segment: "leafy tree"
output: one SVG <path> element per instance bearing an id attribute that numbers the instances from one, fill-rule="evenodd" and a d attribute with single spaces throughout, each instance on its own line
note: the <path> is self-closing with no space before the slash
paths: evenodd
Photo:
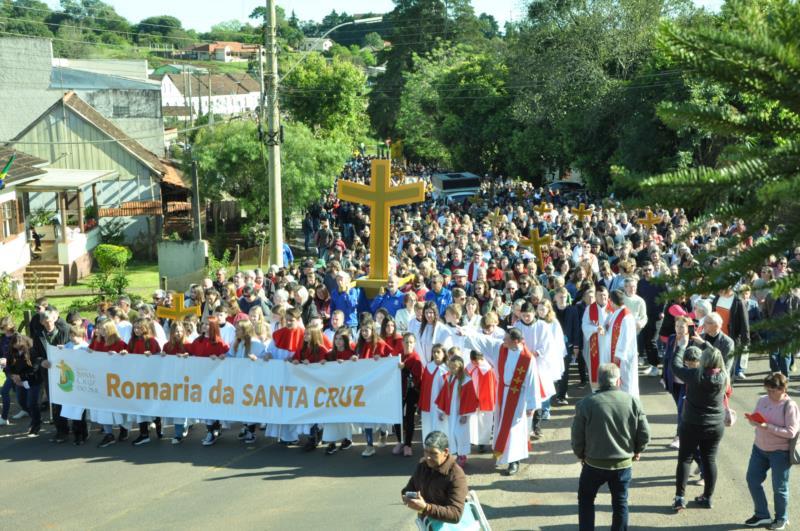
<path id="1" fill-rule="evenodd" d="M 394 28 L 388 35 L 388 39 L 393 45 L 378 58 L 379 64 L 386 60 L 386 72 L 376 78 L 375 86 L 370 94 L 369 113 L 373 126 L 380 137 L 389 137 L 395 135 L 398 109 L 398 103 L 405 88 L 404 74 L 413 67 L 414 55 L 423 56 L 444 42 L 463 43 L 474 43 L 483 38 L 469 0 L 395 0 L 396 8 L 384 18 Z"/>
<path id="2" fill-rule="evenodd" d="M 36 0 L 17 0 L 15 1 L 6 1 L 0 4 L 0 31 L 31 36 L 48 37 L 52 37 L 53 33 L 46 22 L 51 12 L 49 7 L 46 3 Z"/>
<path id="3" fill-rule="evenodd" d="M 481 13 L 478 18 L 480 30 L 487 39 L 491 39 L 500 36 L 499 25 L 496 19 L 492 15 L 484 13 Z"/>
<path id="4" fill-rule="evenodd" d="M 717 167 L 699 166 L 647 179 L 642 183 L 641 192 L 644 201 L 701 212 L 698 225 L 711 219 L 727 224 L 742 218 L 748 231 L 729 235 L 706 254 L 697 257 L 701 267 L 683 272 L 679 289 L 694 293 L 713 293 L 736 284 L 746 271 L 759 271 L 761 266 L 774 263 L 775 257 L 787 254 L 800 240 L 800 87 L 800 64 L 797 53 L 800 4 L 789 0 L 764 0 L 757 2 L 730 0 L 722 11 L 723 24 L 687 27 L 667 23 L 660 34 L 660 44 L 674 64 L 687 70 L 700 82 L 721 86 L 729 96 L 726 100 L 710 98 L 704 102 L 666 103 L 659 107 L 659 116 L 673 127 L 699 129 L 719 138 L 735 142 L 724 151 Z M 761 348 L 781 347 L 786 352 L 795 352 L 800 346 L 800 314 L 796 313 L 762 323 L 770 344 Z M 794 272 L 768 285 L 770 295 L 776 297 L 797 292 L 800 287 L 800 271 L 798 267 Z M 770 236 L 747 241 L 764 224 L 771 228 Z M 718 265 L 711 264 L 718 257 Z"/>
<path id="5" fill-rule="evenodd" d="M 479 172 L 496 171 L 504 167 L 507 157 L 505 140 L 512 128 L 509 112 L 509 96 L 505 90 L 506 69 L 501 56 L 487 52 L 477 52 L 472 46 L 464 46 L 439 48 L 425 57 L 416 57 L 413 71 L 406 76 L 406 89 L 402 96 L 398 116 L 397 129 L 403 139 L 406 150 L 414 156 L 439 163 L 445 166 Z"/>
<path id="6" fill-rule="evenodd" d="M 136 42 L 141 45 L 146 45 L 151 43 L 158 44 L 171 44 L 176 47 L 183 48 L 191 44 L 192 34 L 183 28 L 180 20 L 174 17 L 166 15 L 147 17 L 139 22 L 133 29 L 135 36 Z"/>
<path id="7" fill-rule="evenodd" d="M 376 32 L 372 31 L 372 32 L 366 34 L 363 40 L 363 45 L 371 48 L 375 50 L 383 49 L 384 45 L 384 39 Z"/>
<path id="8" fill-rule="evenodd" d="M 366 81 L 364 73 L 351 63 L 335 59 L 329 63 L 319 54 L 311 53 L 306 59 L 286 75 L 282 83 L 283 92 L 283 107 L 294 119 L 303 123 L 312 128 L 320 128 L 325 132 L 340 131 L 348 138 L 354 139 L 363 133 L 367 124 L 366 107 Z"/>
<path id="9" fill-rule="evenodd" d="M 544 132 L 533 136 L 527 145 L 519 144 L 524 159 L 540 158 L 539 167 L 564 168 L 573 164 L 583 171 L 595 189 L 604 191 L 609 181 L 610 162 L 617 149 L 617 137 L 625 117 L 624 110 L 625 95 L 652 57 L 658 25 L 662 18 L 684 16 L 692 11 L 683 0 L 599 0 L 591 3 L 548 0 L 530 3 L 527 20 L 511 37 L 509 65 L 513 85 L 519 87 L 514 103 L 514 117 L 528 129 Z M 667 84 L 681 78 L 669 72 L 651 71 L 649 81 L 638 82 L 642 86 Z"/>
<path id="10" fill-rule="evenodd" d="M 195 140 L 193 153 L 198 165 L 202 199 L 221 199 L 225 193 L 237 198 L 252 221 L 266 221 L 269 203 L 267 181 L 266 151 L 259 141 L 255 122 L 238 121 L 200 130 Z M 285 123 L 285 142 L 282 146 L 282 182 L 284 211 L 288 217 L 293 212 L 301 211 L 312 201 L 317 200 L 322 192 L 331 186 L 333 178 L 340 170 L 350 152 L 349 144 L 340 140 L 340 136 L 316 137 L 306 125 L 293 123 Z"/>

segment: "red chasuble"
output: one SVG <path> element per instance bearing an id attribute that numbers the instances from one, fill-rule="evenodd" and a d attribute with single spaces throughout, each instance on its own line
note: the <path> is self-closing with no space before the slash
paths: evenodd
<path id="1" fill-rule="evenodd" d="M 436 400 L 436 404 L 445 414 L 450 415 L 450 410 L 454 393 L 459 392 L 459 408 L 458 415 L 466 415 L 476 412 L 479 408 L 479 402 L 473 385 L 470 379 L 466 376 L 460 384 L 455 376 L 451 375 L 445 382 Z"/>
<path id="2" fill-rule="evenodd" d="M 504 344 L 499 351 L 498 369 L 499 375 L 499 410 L 503 413 L 494 443 L 495 456 L 499 456 L 503 453 L 507 444 L 511 425 L 515 415 L 523 385 L 528 370 L 533 360 L 533 356 L 524 344 L 515 368 L 512 383 L 509 387 L 507 402 L 504 391 L 505 383 L 504 372 L 509 350 Z"/>
<path id="3" fill-rule="evenodd" d="M 485 412 L 494 411 L 496 403 L 497 383 L 494 371 L 489 367 L 486 372 L 482 372 L 480 365 L 473 365 L 472 369 L 469 373 L 471 379 L 476 388 L 480 406 L 480 410 Z"/>
<path id="4" fill-rule="evenodd" d="M 430 411 L 431 397 L 433 385 L 435 378 L 444 379 L 444 374 L 440 366 L 437 366 L 433 373 L 428 371 L 427 367 L 422 371 L 421 388 L 420 392 L 419 405 L 420 411 L 428 412 Z"/>
<path id="5" fill-rule="evenodd" d="M 595 384 L 598 382 L 598 373 L 600 361 L 599 340 L 598 332 L 591 335 L 589 342 L 590 364 L 590 381 Z M 596 326 L 602 326 L 602 323 L 599 323 L 599 311 L 597 303 L 593 303 L 589 308 L 589 314 L 590 322 Z M 612 307 L 608 303 L 606 309 L 607 313 L 613 311 Z"/>

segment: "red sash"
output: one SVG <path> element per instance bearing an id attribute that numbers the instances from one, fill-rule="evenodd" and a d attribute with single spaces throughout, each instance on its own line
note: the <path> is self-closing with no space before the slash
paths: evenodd
<path id="1" fill-rule="evenodd" d="M 516 411 L 525 378 L 533 357 L 524 344 L 514 371 L 514 377 L 508 391 L 508 398 L 506 402 L 504 389 L 505 385 L 504 373 L 508 352 L 508 348 L 504 345 L 500 347 L 498 364 L 499 382 L 499 407 L 498 414 L 502 414 L 498 432 L 494 442 L 494 453 L 496 458 L 502 455 L 507 445 L 511 425 Z"/>
<path id="2" fill-rule="evenodd" d="M 590 336 L 589 341 L 590 367 L 590 380 L 593 384 L 597 384 L 598 380 L 598 371 L 600 362 L 599 343 L 599 334 L 596 332 Z M 595 326 L 599 326 L 599 311 L 597 303 L 592 303 L 589 307 L 589 318 L 591 323 Z M 607 305 L 606 309 L 609 309 Z"/>
<path id="3" fill-rule="evenodd" d="M 616 363 L 618 367 L 621 367 L 621 363 L 615 355 L 617 345 L 619 338 L 621 328 L 624 318 L 631 314 L 627 307 L 623 307 L 623 309 L 619 312 L 612 325 L 611 346 L 610 354 L 612 362 Z M 620 387 L 622 384 L 622 374 L 620 371 Z"/>

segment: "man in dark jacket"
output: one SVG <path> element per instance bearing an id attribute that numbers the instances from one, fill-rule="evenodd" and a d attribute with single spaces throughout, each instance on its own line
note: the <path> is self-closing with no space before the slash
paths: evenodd
<path id="1" fill-rule="evenodd" d="M 628 488 L 632 474 L 632 463 L 638 460 L 650 440 L 648 422 L 638 398 L 618 389 L 620 370 L 614 363 L 600 365 L 598 372 L 599 391 L 578 402 L 572 426 L 571 439 L 573 451 L 583 464 L 578 490 L 580 531 L 590 531 L 595 529 L 595 498 L 600 487 L 607 482 L 611 493 L 613 513 L 611 530 L 615 531 L 627 529 L 628 519 Z"/>
<path id="2" fill-rule="evenodd" d="M 47 359 L 47 345 L 55 346 L 63 345 L 69 342 L 69 325 L 59 315 L 58 311 L 50 305 L 45 311 L 38 315 L 40 326 L 34 327 L 32 323 L 31 329 L 36 333 L 31 337 L 33 341 L 32 354 L 33 358 Z M 50 442 L 62 443 L 67 440 L 69 433 L 69 425 L 67 419 L 61 417 L 61 404 L 52 404 L 52 419 L 56 429 L 56 434 Z M 47 368 L 42 367 L 42 382 L 46 389 L 49 389 L 48 384 L 49 380 Z M 38 317 L 34 316 L 34 320 Z"/>
<path id="3" fill-rule="evenodd" d="M 439 431 L 433 431 L 424 439 L 424 457 L 418 464 L 407 484 L 401 491 L 402 500 L 405 505 L 418 513 L 420 518 L 427 517 L 449 523 L 458 523 L 461 519 L 468 494 L 466 477 L 462 469 L 456 462 L 456 457 L 449 452 L 449 442 L 446 435 Z M 407 495 L 413 492 L 412 496 Z"/>
<path id="4" fill-rule="evenodd" d="M 555 294 L 554 310 L 564 335 L 567 353 L 564 359 L 564 372 L 557 385 L 557 395 L 554 402 L 557 405 L 566 405 L 570 367 L 573 360 L 577 360 L 581 384 L 585 385 L 588 380 L 585 361 L 579 353 L 583 342 L 582 337 L 581 321 L 582 315 L 578 313 L 577 307 L 573 305 L 567 305 L 568 291 L 564 288 L 559 288 Z"/>

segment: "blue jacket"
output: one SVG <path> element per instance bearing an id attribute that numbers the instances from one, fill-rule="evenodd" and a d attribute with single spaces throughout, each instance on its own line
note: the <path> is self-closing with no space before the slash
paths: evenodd
<path id="1" fill-rule="evenodd" d="M 439 309 L 440 316 L 444 316 L 447 306 L 453 303 L 452 293 L 448 288 L 442 287 L 441 291 L 437 294 L 432 290 L 428 291 L 425 296 L 425 301 L 434 301 Z"/>
<path id="2" fill-rule="evenodd" d="M 331 293 L 331 297 L 330 310 L 331 314 L 337 310 L 341 310 L 344 314 L 345 318 L 344 325 L 350 328 L 354 328 L 358 326 L 358 318 L 359 304 L 361 292 L 361 288 L 351 288 L 348 292 L 342 293 L 336 288 Z"/>
<path id="3" fill-rule="evenodd" d="M 285 267 L 290 267 L 294 260 L 293 252 L 288 244 L 284 243 L 283 248 L 283 262 Z"/>
<path id="4" fill-rule="evenodd" d="M 405 294 L 397 290 L 393 296 L 387 292 L 374 298 L 370 305 L 370 311 L 373 315 L 381 308 L 385 308 L 393 318 L 398 310 L 404 307 L 404 302 Z"/>

